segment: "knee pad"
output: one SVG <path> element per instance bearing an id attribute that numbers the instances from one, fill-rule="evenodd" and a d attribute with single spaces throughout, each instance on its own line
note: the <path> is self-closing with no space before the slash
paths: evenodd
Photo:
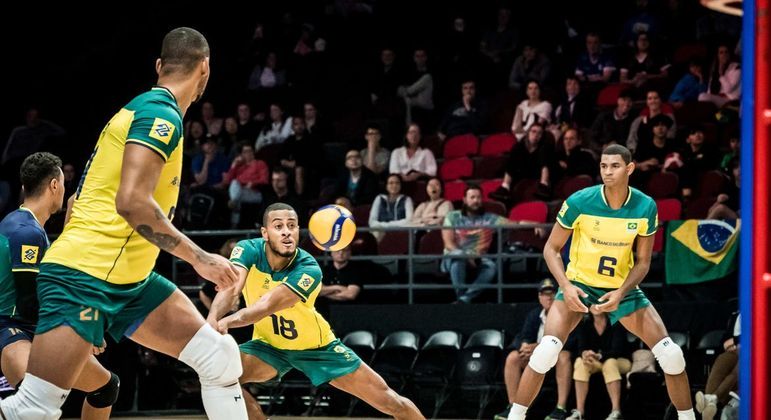
<path id="1" fill-rule="evenodd" d="M 656 359 L 664 372 L 665 373 L 671 375 L 678 375 L 684 372 L 686 365 L 682 350 L 677 344 L 672 341 L 670 337 L 665 337 L 652 348 L 652 351 Z"/>
<path id="2" fill-rule="evenodd" d="M 208 324 L 204 324 L 180 353 L 179 360 L 189 365 L 198 373 L 202 386 L 211 386 L 218 387 L 236 384 L 242 373 L 239 348 L 232 336 L 228 335 L 222 335 L 216 331 Z"/>
<path id="3" fill-rule="evenodd" d="M 540 374 L 545 374 L 556 364 L 563 344 L 559 338 L 547 335 L 542 337 L 541 341 L 536 347 L 532 354 L 528 365 L 535 371 Z"/>
<path id="4" fill-rule="evenodd" d="M 104 408 L 112 406 L 117 401 L 119 393 L 120 383 L 119 377 L 115 373 L 111 372 L 111 379 L 102 387 L 86 394 L 86 399 L 89 405 L 95 408 Z"/>
<path id="5" fill-rule="evenodd" d="M 0 407 L 3 417 L 8 420 L 54 420 L 59 419 L 62 413 L 60 408 L 68 396 L 70 391 L 58 387 L 42 379 L 28 373 L 24 377 L 24 384 L 19 387 L 17 393 L 0 402 Z"/>

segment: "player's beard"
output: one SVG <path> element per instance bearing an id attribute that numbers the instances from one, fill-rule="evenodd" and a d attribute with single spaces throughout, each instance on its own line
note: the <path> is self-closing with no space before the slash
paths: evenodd
<path id="1" fill-rule="evenodd" d="M 269 239 L 268 241 L 268 245 L 273 253 L 282 257 L 283 258 L 289 258 L 293 256 L 295 252 L 296 248 L 291 251 L 286 252 L 282 253 L 275 245 L 274 247 L 274 241 Z M 280 240 L 278 243 L 281 244 Z"/>

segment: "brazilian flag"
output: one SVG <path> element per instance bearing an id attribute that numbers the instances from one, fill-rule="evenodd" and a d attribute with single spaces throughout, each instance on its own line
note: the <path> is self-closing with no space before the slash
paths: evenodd
<path id="1" fill-rule="evenodd" d="M 740 220 L 685 220 L 685 221 L 668 221 L 665 259 L 666 273 L 666 283 L 671 284 L 693 284 L 723 278 L 737 269 L 737 260 L 738 240 L 740 228 Z"/>

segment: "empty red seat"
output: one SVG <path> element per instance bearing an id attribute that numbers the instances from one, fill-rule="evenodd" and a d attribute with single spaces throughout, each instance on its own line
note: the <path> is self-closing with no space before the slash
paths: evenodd
<path id="1" fill-rule="evenodd" d="M 681 218 L 682 210 L 682 202 L 678 199 L 670 198 L 666 199 L 656 200 L 658 212 L 659 222 L 660 223 L 672 220 L 678 220 Z M 660 226 L 655 234 L 653 250 L 655 252 L 661 252 L 663 249 L 665 239 L 664 226 Z"/>
<path id="2" fill-rule="evenodd" d="M 483 196 L 483 200 L 489 200 L 489 193 L 496 191 L 500 187 L 502 183 L 502 179 L 493 179 L 484 181 L 479 185 L 482 190 Z"/>
<path id="3" fill-rule="evenodd" d="M 504 133 L 499 133 L 491 135 L 482 140 L 479 151 L 479 156 L 498 156 L 504 154 L 509 153 L 516 143 L 516 138 L 511 133 L 508 132 Z"/>
<path id="4" fill-rule="evenodd" d="M 432 230 L 423 235 L 419 241 L 417 253 L 419 254 L 438 255 L 442 255 L 444 250 L 444 245 L 441 234 L 443 230 Z"/>
<path id="5" fill-rule="evenodd" d="M 626 87 L 625 85 L 618 83 L 620 84 L 610 84 L 603 88 L 599 93 L 597 99 L 597 105 L 601 107 L 615 107 L 617 103 L 617 100 L 620 94 Z"/>
<path id="6" fill-rule="evenodd" d="M 439 175 L 442 180 L 446 182 L 463 178 L 470 178 L 473 173 L 473 161 L 465 156 L 457 159 L 446 160 L 443 162 L 439 170 Z"/>
<path id="7" fill-rule="evenodd" d="M 707 197 L 716 198 L 719 194 L 724 192 L 728 178 L 720 171 L 714 170 L 703 173 L 699 182 L 699 188 L 698 193 L 700 197 Z"/>
<path id="8" fill-rule="evenodd" d="M 378 244 L 378 253 L 381 255 L 404 255 L 409 253 L 409 231 L 386 231 Z"/>
<path id="9" fill-rule="evenodd" d="M 548 207 L 546 203 L 542 201 L 530 201 L 518 204 L 512 208 L 509 214 L 509 219 L 515 221 L 523 222 L 545 223 L 547 219 Z"/>
<path id="10" fill-rule="evenodd" d="M 555 188 L 555 197 L 558 198 L 564 199 L 568 197 L 572 194 L 578 191 L 593 185 L 594 183 L 593 178 L 585 174 L 572 177 L 564 178 L 558 182 Z"/>
<path id="11" fill-rule="evenodd" d="M 362 204 L 357 206 L 353 208 L 352 214 L 357 227 L 368 227 L 368 221 L 371 208 L 371 203 L 369 204 Z"/>
<path id="12" fill-rule="evenodd" d="M 678 195 L 679 178 L 675 173 L 669 172 L 654 172 L 650 177 L 646 185 L 645 192 L 655 199 L 667 198 L 671 198 Z"/>
<path id="13" fill-rule="evenodd" d="M 455 136 L 446 140 L 443 150 L 443 157 L 446 159 L 450 159 L 468 156 L 472 156 L 477 153 L 479 146 L 479 139 L 473 134 L 465 134 L 463 135 Z"/>
<path id="14" fill-rule="evenodd" d="M 506 205 L 496 200 L 487 200 L 482 202 L 483 207 L 486 212 L 493 213 L 501 216 L 506 218 Z"/>
<path id="15" fill-rule="evenodd" d="M 453 181 L 445 184 L 444 189 L 444 199 L 451 201 L 455 201 L 462 200 L 465 192 L 466 187 L 466 183 L 462 181 Z"/>

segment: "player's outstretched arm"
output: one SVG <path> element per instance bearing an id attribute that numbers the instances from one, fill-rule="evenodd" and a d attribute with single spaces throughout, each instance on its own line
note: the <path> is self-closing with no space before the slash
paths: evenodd
<path id="1" fill-rule="evenodd" d="M 218 321 L 223 318 L 238 301 L 240 294 L 243 290 L 246 280 L 248 274 L 247 270 L 240 266 L 236 265 L 235 269 L 238 275 L 238 280 L 233 286 L 219 290 L 212 302 L 206 321 L 216 329 L 218 328 Z"/>
<path id="2" fill-rule="evenodd" d="M 279 286 L 274 288 L 267 293 L 259 300 L 253 304 L 240 310 L 235 313 L 220 320 L 218 329 L 222 333 L 226 333 L 229 328 L 236 328 L 255 324 L 265 317 L 277 312 L 291 307 L 301 301 L 299 296 L 288 287 L 283 287 Z"/>
<path id="3" fill-rule="evenodd" d="M 655 234 L 648 236 L 638 236 L 637 240 L 635 264 L 629 273 L 623 284 L 616 290 L 607 293 L 598 299 L 602 304 L 598 305 L 597 309 L 603 312 L 608 312 L 616 310 L 618 305 L 625 295 L 640 284 L 649 271 Z"/>
<path id="4" fill-rule="evenodd" d="M 134 143 L 127 143 L 124 152 L 120 184 L 116 196 L 116 210 L 138 233 L 151 243 L 168 252 L 190 263 L 201 276 L 221 287 L 228 287 L 235 283 L 238 278 L 233 266 L 227 259 L 221 256 L 205 252 L 191 240 L 176 229 L 154 199 L 153 195 L 165 162 L 156 152 L 147 147 Z"/>
<path id="5" fill-rule="evenodd" d="M 576 312 L 588 312 L 588 308 L 582 303 L 579 297 L 587 297 L 586 293 L 579 288 L 571 284 L 566 275 L 563 261 L 561 255 L 561 251 L 573 231 L 563 228 L 559 223 L 555 223 L 545 246 L 543 254 L 548 267 L 552 275 L 558 283 L 563 292 L 565 302 L 569 309 Z"/>

